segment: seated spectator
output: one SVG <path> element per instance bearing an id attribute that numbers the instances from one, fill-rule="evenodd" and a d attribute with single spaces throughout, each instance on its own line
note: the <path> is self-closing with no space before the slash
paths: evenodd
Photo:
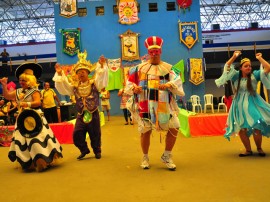
<path id="1" fill-rule="evenodd" d="M 2 120 L 2 125 L 7 125 L 7 111 L 8 113 L 7 105 L 4 99 L 1 99 L 0 102 L 0 120 Z"/>
<path id="2" fill-rule="evenodd" d="M 14 125 L 15 123 L 16 118 L 18 113 L 17 102 L 14 100 L 9 100 L 7 103 L 7 111 L 8 121 L 8 125 Z M 16 84 L 12 81 L 7 84 L 7 90 L 10 92 L 14 91 L 15 89 L 16 91 Z"/>

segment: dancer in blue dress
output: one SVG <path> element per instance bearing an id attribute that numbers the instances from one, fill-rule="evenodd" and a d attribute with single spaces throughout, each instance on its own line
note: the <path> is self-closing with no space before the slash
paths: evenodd
<path id="1" fill-rule="evenodd" d="M 256 145 L 259 156 L 266 156 L 261 146 L 262 144 L 262 136 L 270 137 L 270 106 L 256 91 L 258 81 L 261 81 L 266 88 L 270 89 L 270 75 L 268 74 L 270 71 L 270 64 L 263 59 L 261 53 L 257 53 L 256 57 L 261 64 L 261 69 L 252 71 L 251 63 L 249 59 L 245 58 L 241 60 L 239 70 L 235 70 L 233 63 L 240 54 L 241 56 L 241 51 L 235 51 L 232 57 L 226 62 L 222 76 L 215 81 L 218 87 L 225 84 L 227 81 L 231 80 L 235 90 L 235 95 L 228 115 L 226 132 L 224 136 L 229 140 L 231 135 L 238 133 L 246 151 L 239 154 L 239 157 L 244 157 L 253 155 L 249 138 L 252 134 Z"/>

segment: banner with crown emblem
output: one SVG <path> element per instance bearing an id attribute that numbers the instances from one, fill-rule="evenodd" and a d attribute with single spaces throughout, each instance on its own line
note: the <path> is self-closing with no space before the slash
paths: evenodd
<path id="1" fill-rule="evenodd" d="M 119 23 L 124 24 L 134 24 L 138 22 L 139 20 L 138 16 L 137 1 L 135 0 L 118 0 L 118 5 L 119 19 Z"/>
<path id="2" fill-rule="evenodd" d="M 183 42 L 189 49 L 192 48 L 196 41 L 198 41 L 198 35 L 197 22 L 183 22 L 185 23 L 180 22 L 179 24 L 180 42 Z"/>
<path id="3" fill-rule="evenodd" d="M 74 56 L 80 49 L 80 29 L 64 29 L 60 32 L 62 32 L 63 50 L 63 52 L 71 56 Z"/>
<path id="4" fill-rule="evenodd" d="M 198 85 L 205 81 L 204 74 L 204 63 L 202 58 L 189 58 L 188 61 L 187 65 L 189 73 L 189 81 L 195 85 Z"/>

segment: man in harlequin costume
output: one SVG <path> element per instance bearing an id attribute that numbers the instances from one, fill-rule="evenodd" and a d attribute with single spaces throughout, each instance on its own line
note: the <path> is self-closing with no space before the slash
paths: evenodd
<path id="1" fill-rule="evenodd" d="M 99 91 L 107 86 L 108 80 L 108 68 L 106 64 L 106 60 L 103 55 L 99 58 L 99 62 L 95 65 L 93 65 L 88 61 L 86 59 L 87 55 L 86 51 L 83 53 L 78 53 L 79 60 L 74 66 L 72 72 L 77 75 L 70 84 L 66 76 L 59 65 L 55 66 L 56 73 L 53 79 L 55 82 L 55 86 L 59 93 L 64 95 L 75 96 L 76 102 L 76 109 L 78 113 L 73 134 L 73 140 L 76 147 L 80 150 L 81 154 L 76 158 L 80 160 L 86 156 L 90 151 L 87 145 L 86 138 L 87 131 L 90 137 L 91 145 L 96 159 L 101 159 L 101 137 L 100 120 L 98 108 L 99 104 Z M 95 76 L 89 79 L 88 75 L 95 70 Z"/>
<path id="2" fill-rule="evenodd" d="M 161 157 L 161 161 L 171 170 L 175 170 L 176 166 L 173 162 L 171 152 L 174 146 L 180 125 L 178 118 L 178 107 L 176 101 L 176 95 L 180 96 L 184 96 L 185 94 L 182 87 L 182 80 L 171 65 L 165 62 L 161 61 L 161 58 L 163 39 L 157 36 L 151 36 L 145 40 L 145 45 L 151 58 L 148 61 L 144 62 L 137 66 L 130 69 L 130 75 L 125 90 L 126 93 L 133 95 L 135 104 L 133 103 L 133 107 L 127 107 L 131 112 L 132 116 L 138 123 L 138 129 L 141 135 L 141 145 L 143 156 L 141 166 L 144 170 L 150 168 L 148 154 L 150 143 L 150 139 L 153 128 L 159 131 L 165 131 L 166 135 L 165 144 L 165 150 Z"/>

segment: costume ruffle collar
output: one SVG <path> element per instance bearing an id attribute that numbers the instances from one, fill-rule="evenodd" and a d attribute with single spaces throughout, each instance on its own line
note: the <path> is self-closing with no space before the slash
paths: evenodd
<path id="1" fill-rule="evenodd" d="M 171 71 L 172 65 L 169 64 L 165 62 L 161 61 L 160 64 L 156 65 L 150 64 L 149 61 L 148 61 L 139 65 L 138 70 L 143 73 L 150 75 L 163 76 L 167 75 Z"/>

